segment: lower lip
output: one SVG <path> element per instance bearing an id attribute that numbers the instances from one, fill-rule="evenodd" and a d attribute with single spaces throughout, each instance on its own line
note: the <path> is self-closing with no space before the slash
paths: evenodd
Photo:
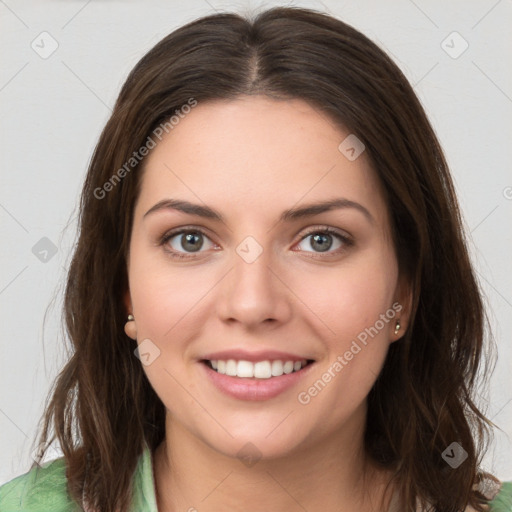
<path id="1" fill-rule="evenodd" d="M 288 390 L 298 383 L 309 371 L 313 363 L 310 363 L 299 371 L 279 376 L 266 379 L 244 378 L 234 377 L 219 373 L 211 368 L 205 363 L 201 361 L 201 365 L 209 378 L 219 391 L 234 398 L 242 400 L 265 400 L 273 398 Z"/>

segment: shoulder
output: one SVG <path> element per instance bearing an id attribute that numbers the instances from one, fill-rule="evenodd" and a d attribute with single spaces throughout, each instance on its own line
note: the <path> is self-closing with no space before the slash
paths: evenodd
<path id="1" fill-rule="evenodd" d="M 488 512 L 512 512 L 512 481 L 502 482 L 494 478 L 486 478 L 478 487 L 479 491 L 488 499 L 488 505 L 485 506 Z M 468 506 L 464 512 L 475 512 L 475 508 Z"/>
<path id="2" fill-rule="evenodd" d="M 512 512 L 512 481 L 508 481 L 502 483 L 498 492 L 494 497 L 489 503 L 491 512 Z"/>
<path id="3" fill-rule="evenodd" d="M 67 486 L 65 459 L 62 457 L 33 468 L 25 473 L 0 486 L 0 511 L 5 512 L 73 512 L 81 510 L 69 496 Z"/>

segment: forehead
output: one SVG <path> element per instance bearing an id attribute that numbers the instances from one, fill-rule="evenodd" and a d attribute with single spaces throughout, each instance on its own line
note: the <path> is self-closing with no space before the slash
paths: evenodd
<path id="1" fill-rule="evenodd" d="M 146 209 L 167 196 L 205 203 L 223 211 L 232 207 L 234 215 L 243 215 L 254 209 L 262 216 L 271 212 L 273 205 L 281 209 L 302 202 L 309 202 L 343 196 L 350 200 L 366 202 L 377 218 L 382 217 L 386 209 L 379 181 L 364 152 L 354 160 L 349 159 L 339 147 L 351 134 L 318 109 L 302 100 L 274 100 L 261 96 L 243 96 L 233 100 L 221 100 L 199 103 L 179 119 L 145 159 L 138 207 Z"/>

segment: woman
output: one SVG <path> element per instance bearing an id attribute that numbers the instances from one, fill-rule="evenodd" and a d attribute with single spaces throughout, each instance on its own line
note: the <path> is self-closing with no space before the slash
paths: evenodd
<path id="1" fill-rule="evenodd" d="M 40 441 L 42 447 L 57 438 L 65 456 L 17 478 L 0 488 L 0 510 L 196 511 L 243 510 L 401 511 L 512 510 L 512 484 L 499 482 L 478 469 L 491 425 L 472 400 L 483 349 L 484 314 L 481 297 L 468 256 L 452 182 L 441 148 L 420 104 L 402 73 L 380 49 L 352 27 L 321 13 L 298 8 L 274 8 L 250 21 L 232 13 L 208 16 L 180 28 L 156 45 L 129 75 L 93 155 L 81 198 L 80 235 L 69 273 L 65 299 L 66 324 L 75 352 L 57 379 L 46 413 Z"/>

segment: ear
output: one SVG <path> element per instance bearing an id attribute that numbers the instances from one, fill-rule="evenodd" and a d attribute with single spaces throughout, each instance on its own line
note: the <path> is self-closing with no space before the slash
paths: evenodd
<path id="1" fill-rule="evenodd" d="M 125 307 L 126 317 L 130 314 L 132 314 L 133 309 L 132 304 L 130 291 L 128 287 L 127 287 L 125 292 L 123 296 L 123 302 Z"/>
<path id="2" fill-rule="evenodd" d="M 134 340 L 137 340 L 137 335 L 136 324 L 134 320 L 130 321 L 126 320 L 125 324 L 124 329 L 127 336 Z M 131 315 L 133 310 L 132 305 L 130 292 L 128 288 L 127 288 L 123 296 L 123 300 L 125 308 L 126 314 L 126 319 L 130 313 Z"/>
<path id="3" fill-rule="evenodd" d="M 413 297 L 412 286 L 409 279 L 405 278 L 405 276 L 401 276 L 398 281 L 392 308 L 396 313 L 394 320 L 390 324 L 390 341 L 393 342 L 398 340 L 403 337 L 409 326 L 411 315 Z M 399 322 L 400 327 L 397 333 L 395 335 L 395 330 L 397 326 L 397 322 Z"/>

